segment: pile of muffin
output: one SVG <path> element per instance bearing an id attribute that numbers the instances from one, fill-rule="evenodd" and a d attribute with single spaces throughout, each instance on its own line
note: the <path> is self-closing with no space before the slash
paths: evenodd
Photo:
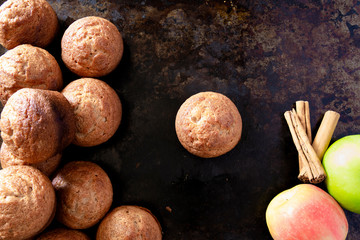
<path id="1" fill-rule="evenodd" d="M 105 82 L 95 78 L 107 75 L 115 69 L 121 60 L 123 52 L 123 41 L 120 33 L 114 24 L 103 18 L 91 16 L 79 19 L 71 24 L 63 34 L 61 42 L 61 59 L 67 68 L 81 78 L 71 82 L 63 88 L 62 72 L 56 59 L 44 49 L 53 40 L 59 29 L 59 23 L 55 12 L 46 0 L 8 0 L 0 8 L 0 44 L 9 50 L 0 57 L 0 101 L 4 107 L 1 113 L 0 123 L 2 143 L 0 151 L 1 166 L 0 175 L 0 239 L 91 239 L 80 231 L 98 225 L 96 239 L 131 239 L 158 240 L 162 239 L 161 227 L 155 216 L 147 209 L 139 206 L 118 206 L 112 209 L 113 193 L 112 183 L 105 171 L 95 163 L 83 161 L 69 162 L 58 170 L 63 150 L 71 144 L 83 147 L 92 147 L 108 141 L 116 132 L 120 124 L 122 116 L 122 105 L 117 93 Z M 242 130 L 242 120 L 239 112 L 234 103 L 226 96 L 215 92 L 200 92 L 188 98 L 180 107 L 176 115 L 175 128 L 179 141 L 188 152 L 202 158 L 215 158 L 232 150 L 240 141 Z M 50 230 L 46 229 L 55 218 L 64 227 Z"/>
<path id="2" fill-rule="evenodd" d="M 123 55 L 123 42 L 122 37 L 116 26 L 106 19 L 91 16 L 80 19 L 71 24 L 62 36 L 61 47 L 61 58 L 67 68 L 80 77 L 63 88 L 62 72 L 56 59 L 44 48 L 52 42 L 59 29 L 58 19 L 50 4 L 44 0 L 8 0 L 0 6 L 0 42 L 8 51 L 0 57 L 0 100 L 3 106 L 0 122 L 2 143 L 0 153 L 1 166 L 0 175 L 0 239 L 91 239 L 80 230 L 98 225 L 96 239 L 162 239 L 161 226 L 149 210 L 138 206 L 119 206 L 111 210 L 113 195 L 112 183 L 105 171 L 95 163 L 83 161 L 70 162 L 58 169 L 63 150 L 71 144 L 86 147 L 96 146 L 105 142 L 113 136 L 120 125 L 122 114 L 122 105 L 117 93 L 105 82 L 96 78 L 109 74 L 117 67 Z M 46 228 L 55 219 L 65 227 L 50 230 Z"/>

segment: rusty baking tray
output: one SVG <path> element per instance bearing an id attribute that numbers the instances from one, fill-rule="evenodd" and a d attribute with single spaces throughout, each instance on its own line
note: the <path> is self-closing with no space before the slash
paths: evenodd
<path id="1" fill-rule="evenodd" d="M 161 0 L 103 1 L 87 0 L 69 1 L 49 0 L 61 23 L 60 35 L 47 49 L 60 60 L 60 41 L 62 33 L 74 20 L 91 15 L 100 16 L 112 21 L 123 35 L 125 46 L 123 59 L 116 70 L 102 79 L 110 84 L 117 92 L 123 104 L 123 117 L 121 125 L 114 137 L 100 146 L 89 148 L 70 146 L 64 153 L 63 163 L 74 160 L 84 160 L 96 162 L 110 175 L 114 189 L 113 207 L 129 203 L 149 208 L 161 222 L 165 240 L 212 239 L 271 239 L 265 220 L 265 211 L 269 202 L 276 194 L 299 183 L 297 154 L 282 113 L 291 108 L 296 100 L 309 100 L 312 125 L 314 133 L 325 111 L 330 109 L 340 113 L 341 117 L 333 137 L 333 141 L 346 135 L 360 133 L 360 60 L 360 5 L 355 1 L 256 0 L 252 1 L 204 0 Z M 233 100 L 242 115 L 243 123 L 242 139 L 235 149 L 223 156 L 212 159 L 201 159 L 190 154 L 181 146 L 176 137 L 174 123 L 176 112 L 185 99 L 198 92 L 208 90 L 223 93 Z M 360 215 L 346 211 L 349 224 L 348 239 L 360 239 Z M 65 84 L 78 78 L 67 70 L 61 61 Z M 90 234 L 96 233 L 96 226 L 86 231 Z"/>

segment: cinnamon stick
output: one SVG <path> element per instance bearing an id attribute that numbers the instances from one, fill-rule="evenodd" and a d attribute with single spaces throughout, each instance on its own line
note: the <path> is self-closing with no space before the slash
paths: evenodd
<path id="1" fill-rule="evenodd" d="M 305 122 L 306 132 L 308 136 L 310 143 L 312 143 L 312 135 L 311 130 L 310 113 L 309 102 L 307 101 L 304 102 L 305 108 Z"/>
<path id="2" fill-rule="evenodd" d="M 291 116 L 291 111 L 284 112 L 284 116 L 286 120 L 289 127 L 290 132 L 294 143 L 299 155 L 299 159 L 301 162 L 301 169 L 299 175 L 299 179 L 305 182 L 309 182 L 309 179 L 313 179 L 314 178 L 311 171 L 309 164 L 306 160 L 306 158 L 302 150 L 300 142 L 296 132 L 295 129 L 294 123 Z"/>
<path id="3" fill-rule="evenodd" d="M 308 101 L 296 101 L 296 112 L 299 118 L 302 125 L 306 130 L 306 133 L 311 144 L 312 139 L 311 138 L 311 129 L 310 116 L 309 105 Z M 310 169 L 309 164 L 299 153 L 299 172 L 298 179 L 306 183 L 313 177 L 311 172 Z"/>
<path id="4" fill-rule="evenodd" d="M 312 145 L 320 160 L 322 160 L 324 154 L 328 147 L 335 129 L 337 124 L 340 117 L 340 114 L 334 111 L 327 111 L 324 116 L 316 135 L 314 141 Z"/>
<path id="5" fill-rule="evenodd" d="M 328 147 L 340 116 L 339 114 L 333 111 L 328 111 L 326 112 L 313 142 L 312 141 L 309 104 L 308 101 L 296 101 L 296 111 L 293 109 L 284 113 L 285 118 L 289 127 L 294 143 L 299 154 L 299 173 L 298 177 L 301 181 L 305 182 L 318 183 L 324 180 L 326 176 L 324 169 L 321 163 L 324 154 Z"/>
<path id="6" fill-rule="evenodd" d="M 300 120 L 294 108 L 292 111 L 288 111 L 284 113 L 285 118 L 288 124 L 295 146 L 299 153 L 300 157 L 305 159 L 308 163 L 310 168 L 307 173 L 310 183 L 318 183 L 324 180 L 326 176 L 325 172 L 321 163 L 307 136 L 306 131 L 302 125 Z"/>
<path id="7" fill-rule="evenodd" d="M 308 138 L 305 130 L 301 124 L 299 119 L 294 109 L 292 111 L 292 115 L 293 121 L 295 121 L 297 125 L 295 129 L 298 135 L 300 141 L 301 147 L 303 151 L 307 161 L 309 162 L 310 169 L 312 172 L 314 179 L 309 178 L 309 182 L 316 183 L 320 182 L 325 179 L 325 172 L 322 165 L 320 160 L 319 159 Z"/>
<path id="8" fill-rule="evenodd" d="M 296 113 L 297 113 L 301 123 L 304 128 L 306 129 L 305 126 L 306 126 L 305 111 L 305 101 L 296 101 L 295 106 L 296 104 Z"/>
<path id="9" fill-rule="evenodd" d="M 304 101 L 300 100 L 302 101 L 296 101 L 296 113 L 297 113 L 302 124 L 302 125 L 306 131 L 306 133 L 308 136 L 310 143 L 312 142 L 312 138 L 311 127 L 310 116 L 309 103 L 308 101 Z"/>

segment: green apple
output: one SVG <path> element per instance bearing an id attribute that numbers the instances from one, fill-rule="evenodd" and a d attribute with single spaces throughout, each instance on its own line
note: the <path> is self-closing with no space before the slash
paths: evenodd
<path id="1" fill-rule="evenodd" d="M 325 182 L 328 191 L 339 203 L 342 207 L 350 211 L 360 214 L 360 135 L 349 135 L 338 140 L 329 147 L 324 156 L 323 161 L 323 165 L 327 175 Z"/>

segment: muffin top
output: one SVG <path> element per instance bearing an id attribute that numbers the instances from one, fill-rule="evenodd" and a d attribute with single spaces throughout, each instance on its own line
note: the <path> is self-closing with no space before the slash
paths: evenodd
<path id="1" fill-rule="evenodd" d="M 53 186 L 55 189 L 58 199 L 56 218 L 64 225 L 73 229 L 85 229 L 94 225 L 102 218 L 103 218 L 111 206 L 113 197 L 113 191 L 111 182 L 108 176 L 102 168 L 95 163 L 82 161 L 68 162 L 64 167 L 59 170 L 52 181 Z"/>
<path id="2" fill-rule="evenodd" d="M 59 153 L 52 157 L 44 161 L 38 163 L 32 164 L 26 162 L 13 155 L 5 143 L 2 143 L 0 150 L 0 156 L 1 166 L 2 168 L 6 168 L 10 166 L 19 165 L 26 165 L 31 166 L 36 168 L 42 172 L 47 176 L 49 176 L 56 170 L 60 163 L 62 155 L 63 154 Z"/>
<path id="3" fill-rule="evenodd" d="M 100 80 L 92 78 L 81 78 L 70 83 L 63 89 L 62 93 L 67 99 L 73 107 L 76 120 L 76 131 L 73 143 L 80 146 L 94 146 L 105 142 L 114 135 L 120 124 L 122 116 L 122 106 L 119 98 L 116 92 L 106 83 Z"/>
<path id="4" fill-rule="evenodd" d="M 27 43 L 33 45 L 41 47 L 46 47 L 52 41 L 56 34 L 58 29 L 58 20 L 55 12 L 46 0 L 8 0 L 2 4 L 0 8 L 0 44 L 6 48 L 11 49 L 21 44 Z"/>
<path id="5" fill-rule="evenodd" d="M 82 77 L 98 77 L 106 75 L 115 69 L 122 57 L 123 53 L 123 42 L 121 34 L 113 23 L 101 17 L 89 16 L 80 19 L 72 23 L 66 30 L 62 38 L 61 45 L 61 56 L 66 66 L 74 73 Z"/>
<path id="6" fill-rule="evenodd" d="M 161 228 L 159 223 L 153 214 L 147 209 L 142 207 L 136 206 L 121 206 L 114 209 L 103 219 L 98 228 L 96 239 L 99 240 L 110 240 L 114 239 L 131 240 L 137 239 L 148 240 L 162 240 L 162 233 Z"/>
<path id="7" fill-rule="evenodd" d="M 175 123 L 176 133 L 181 144 L 191 153 L 200 157 L 207 158 L 216 157 L 225 154 L 236 146 L 240 139 L 242 130 L 242 122 L 240 114 L 234 103 L 223 94 L 212 92 L 201 92 L 190 97 L 182 104 L 177 113 Z"/>
<path id="8" fill-rule="evenodd" d="M 64 96 L 60 93 L 55 91 L 25 88 L 19 90 L 10 97 L 3 109 L 0 120 L 1 134 L 3 141 L 7 146 L 11 153 L 20 159 L 29 163 L 36 163 L 44 161 L 52 157 L 61 152 L 67 146 L 71 143 L 74 137 L 75 129 L 75 125 L 74 114 L 71 106 Z"/>
<path id="9" fill-rule="evenodd" d="M 8 99 L 13 93 L 22 88 L 33 88 L 53 90 L 61 90 L 63 82 L 61 70 L 56 60 L 50 53 L 43 49 L 27 44 L 22 44 L 8 51 L 0 57 L 0 101 L 4 106 Z"/>
<path id="10" fill-rule="evenodd" d="M 41 234 L 41 235 L 36 238 L 36 240 L 70 240 L 68 239 L 77 240 L 90 240 L 90 239 L 86 234 L 81 232 L 77 230 L 68 229 L 62 228 L 57 228 Z"/>
<path id="11" fill-rule="evenodd" d="M 0 238 L 9 240 L 14 239 L 25 239 L 33 236 L 43 229 L 49 222 L 54 211 L 55 203 L 55 193 L 50 181 L 45 175 L 35 168 L 28 166 L 11 166 L 0 171 Z"/>

